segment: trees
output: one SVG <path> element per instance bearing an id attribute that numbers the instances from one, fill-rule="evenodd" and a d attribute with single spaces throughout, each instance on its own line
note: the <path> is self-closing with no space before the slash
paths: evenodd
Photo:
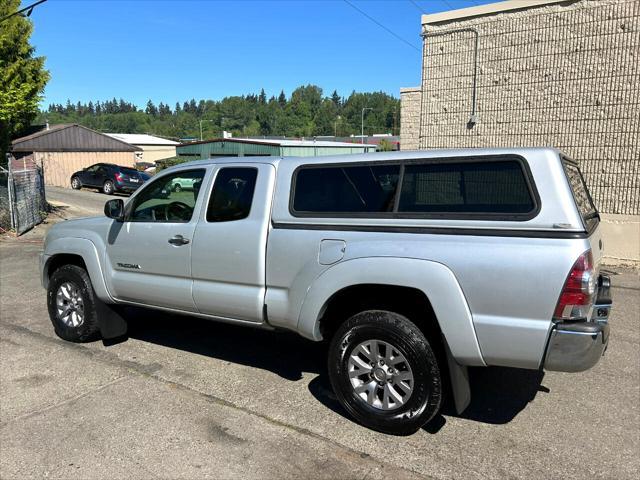
<path id="1" fill-rule="evenodd" d="M 344 99 L 336 91 L 325 97 L 321 88 L 315 85 L 304 85 L 294 90 L 288 99 L 284 92 L 269 98 L 262 89 L 258 95 L 252 94 L 241 96 L 226 97 L 218 101 L 193 99 L 183 102 L 177 102 L 174 109 L 162 101 L 156 106 L 150 99 L 142 111 L 130 102 L 114 99 L 100 102 L 76 103 L 67 102 L 66 106 L 53 104 L 37 118 L 42 124 L 46 119 L 51 123 L 77 122 L 100 131 L 127 133 L 147 133 L 177 138 L 200 137 L 200 120 L 206 120 L 203 124 L 203 132 L 209 138 L 220 135 L 223 130 L 230 131 L 237 136 L 275 136 L 304 137 L 360 134 L 361 108 L 372 108 L 365 116 L 365 133 L 392 133 L 399 109 L 399 100 L 382 92 L 353 93 Z"/>
<path id="2" fill-rule="evenodd" d="M 49 74 L 44 67 L 44 57 L 34 57 L 35 49 L 28 43 L 33 27 L 29 19 L 16 15 L 4 21 L 0 27 L 0 163 L 5 163 L 5 155 L 11 138 L 19 135 L 31 124 L 38 112 L 38 105 L 42 93 L 49 78 Z M 0 18 L 15 12 L 20 8 L 20 0 L 3 0 L 0 4 Z"/>
<path id="3" fill-rule="evenodd" d="M 148 115 L 155 116 L 158 114 L 158 110 L 154 103 L 153 104 L 152 100 L 148 100 L 146 107 L 145 112 Z"/>

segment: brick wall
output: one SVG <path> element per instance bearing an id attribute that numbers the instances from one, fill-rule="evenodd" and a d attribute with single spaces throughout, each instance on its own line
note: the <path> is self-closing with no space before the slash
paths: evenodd
<path id="1" fill-rule="evenodd" d="M 422 93 L 409 89 L 402 92 L 402 149 L 519 146 L 556 146 L 579 162 L 600 210 L 605 213 L 640 214 L 640 0 L 580 0 L 513 12 L 507 12 L 425 26 Z M 473 109 L 474 75 L 476 79 L 476 124 L 469 123 Z M 478 50 L 475 54 L 476 33 L 471 30 L 453 32 L 461 27 L 477 30 Z M 421 112 L 419 124 L 415 121 L 416 108 Z"/>

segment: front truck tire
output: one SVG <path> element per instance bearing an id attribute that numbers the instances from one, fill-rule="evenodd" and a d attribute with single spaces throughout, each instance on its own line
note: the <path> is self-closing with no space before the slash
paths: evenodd
<path id="1" fill-rule="evenodd" d="M 393 312 L 377 310 L 367 310 L 354 315 L 339 327 L 330 344 L 328 363 L 329 377 L 336 396 L 345 409 L 361 424 L 372 429 L 393 435 L 406 435 L 414 433 L 433 418 L 440 409 L 443 396 L 441 370 L 432 347 L 420 329 L 406 317 Z"/>
<path id="2" fill-rule="evenodd" d="M 75 265 L 64 265 L 54 271 L 49 280 L 47 292 L 47 300 L 49 315 L 56 334 L 61 338 L 70 342 L 79 343 L 92 341 L 100 338 L 100 327 L 97 308 L 97 299 L 88 274 L 83 268 Z"/>

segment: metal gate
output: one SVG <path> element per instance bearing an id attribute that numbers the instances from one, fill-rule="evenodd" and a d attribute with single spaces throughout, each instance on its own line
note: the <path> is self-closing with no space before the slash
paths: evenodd
<path id="1" fill-rule="evenodd" d="M 8 159 L 8 170 L 4 169 L 0 172 L 0 227 L 5 230 L 13 229 L 17 235 L 20 235 L 43 221 L 48 210 L 48 205 L 46 200 L 43 171 L 42 167 L 30 162 L 17 161 L 9 154 Z"/>

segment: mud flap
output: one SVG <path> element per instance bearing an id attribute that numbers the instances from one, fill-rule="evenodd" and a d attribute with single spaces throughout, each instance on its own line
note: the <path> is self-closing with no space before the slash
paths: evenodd
<path id="1" fill-rule="evenodd" d="M 468 368 L 457 363 L 450 350 L 446 341 L 445 342 L 447 361 L 450 377 L 451 385 L 455 408 L 457 414 L 461 414 L 468 406 L 471 400 L 471 394 L 468 373 Z"/>
<path id="2" fill-rule="evenodd" d="M 118 338 L 126 336 L 128 328 L 128 325 L 126 321 L 123 317 L 117 306 L 105 303 L 96 297 L 95 303 L 98 319 L 101 335 L 103 340 Z"/>

